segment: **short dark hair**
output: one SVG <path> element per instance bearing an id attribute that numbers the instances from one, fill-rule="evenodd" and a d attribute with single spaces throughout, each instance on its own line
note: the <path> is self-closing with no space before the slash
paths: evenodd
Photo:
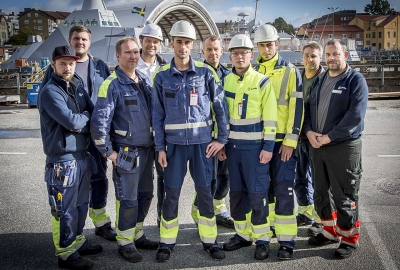
<path id="1" fill-rule="evenodd" d="M 343 50 L 343 52 L 347 52 L 347 46 L 345 42 L 339 39 L 332 39 L 334 40 L 329 40 L 325 45 L 325 47 L 329 45 L 337 45 L 339 43 L 341 46 Z"/>
<path id="2" fill-rule="evenodd" d="M 86 27 L 82 25 L 77 25 L 75 26 L 74 26 L 70 29 L 69 34 L 69 39 L 71 39 L 74 32 L 79 32 L 77 33 L 84 32 L 88 33 L 90 39 L 91 37 L 91 31 Z"/>
<path id="3" fill-rule="evenodd" d="M 302 50 L 302 52 L 303 54 L 306 48 L 318 49 L 319 51 L 319 55 L 322 56 L 323 49 L 321 45 L 317 42 L 315 41 L 311 41 L 309 42 L 305 45 L 304 46 Z"/>
<path id="4" fill-rule="evenodd" d="M 137 45 L 140 49 L 140 47 L 137 41 L 134 37 L 130 36 L 125 36 L 127 37 L 124 37 L 120 39 L 116 42 L 115 49 L 116 53 L 120 54 L 121 52 L 121 47 L 123 43 L 130 41 L 134 41 Z"/>

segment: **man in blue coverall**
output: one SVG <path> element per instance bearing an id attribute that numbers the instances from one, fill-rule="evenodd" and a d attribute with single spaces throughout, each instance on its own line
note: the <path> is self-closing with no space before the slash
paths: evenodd
<path id="1" fill-rule="evenodd" d="M 90 182 L 90 177 L 92 173 L 92 164 L 87 152 L 89 137 L 89 120 L 93 109 L 93 105 L 87 93 L 80 85 L 74 76 L 77 57 L 74 48 L 70 46 L 61 46 L 54 49 L 51 65 L 54 71 L 49 81 L 40 91 L 38 97 L 38 108 L 40 115 L 41 132 L 44 152 L 46 156 L 45 180 L 47 187 L 52 216 L 52 235 L 59 267 L 67 269 L 91 269 L 94 263 L 80 256 L 100 253 L 103 248 L 99 245 L 90 245 L 88 241 L 83 234 L 83 229 L 87 215 L 88 209 Z"/>
<path id="2" fill-rule="evenodd" d="M 86 90 L 95 105 L 100 86 L 105 79 L 110 75 L 110 71 L 105 62 L 98 58 L 92 56 L 88 51 L 91 44 L 91 30 L 81 24 L 70 28 L 68 43 L 75 49 L 76 54 L 79 58 L 76 63 L 75 77 L 79 79 L 81 84 Z M 98 172 L 92 175 L 90 183 L 91 187 L 90 191 L 89 216 L 92 220 L 95 226 L 95 234 L 102 237 L 107 240 L 112 241 L 116 241 L 116 232 L 111 226 L 111 222 L 110 217 L 106 210 L 108 190 L 107 165 L 107 159 L 100 155 L 93 142 L 90 142 L 89 151 L 95 160 Z M 49 67 L 42 82 L 42 87 L 48 82 L 52 75 L 53 69 Z"/>
<path id="3" fill-rule="evenodd" d="M 169 260 L 171 252 L 175 246 L 179 228 L 178 219 L 178 205 L 181 188 L 187 169 L 186 165 L 189 160 L 189 170 L 194 181 L 198 199 L 198 228 L 203 247 L 216 260 L 225 259 L 225 253 L 216 241 L 217 231 L 216 220 L 213 207 L 213 199 L 211 193 L 211 182 L 213 166 L 212 158 L 224 145 L 227 141 L 229 131 L 227 106 L 223 90 L 217 81 L 218 77 L 212 68 L 203 63 L 195 61 L 190 57 L 190 52 L 193 46 L 193 42 L 196 38 L 196 33 L 193 25 L 186 21 L 178 21 L 172 27 L 170 33 L 172 40 L 171 44 L 174 50 L 174 57 L 170 63 L 160 68 L 154 79 L 153 100 L 153 126 L 155 133 L 155 142 L 158 153 L 158 161 L 164 169 L 165 196 L 163 204 L 160 228 L 160 239 L 159 248 L 156 258 L 158 262 L 164 262 Z M 212 140 L 213 123 L 212 118 L 212 109 L 214 110 L 218 131 L 218 136 L 217 140 Z"/>

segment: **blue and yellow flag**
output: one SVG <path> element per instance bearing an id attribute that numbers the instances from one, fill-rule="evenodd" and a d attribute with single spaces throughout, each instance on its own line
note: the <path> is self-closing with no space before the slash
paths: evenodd
<path id="1" fill-rule="evenodd" d="M 130 12 L 134 13 L 138 13 L 136 14 L 143 16 L 144 18 L 145 14 L 145 6 L 144 8 L 134 7 L 132 11 Z"/>

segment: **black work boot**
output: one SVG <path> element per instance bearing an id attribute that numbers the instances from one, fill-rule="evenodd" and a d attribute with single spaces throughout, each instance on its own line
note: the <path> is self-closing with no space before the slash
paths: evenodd
<path id="1" fill-rule="evenodd" d="M 310 237 L 308 241 L 309 244 L 315 246 L 324 246 L 335 242 L 338 242 L 330 239 L 329 239 L 326 237 L 321 233 L 320 233 L 315 236 Z"/>
<path id="2" fill-rule="evenodd" d="M 204 251 L 205 249 L 210 255 L 213 259 L 217 260 L 221 260 L 225 258 L 225 253 L 221 247 L 219 245 L 215 244 L 216 245 L 207 246 L 209 247 L 204 247 Z"/>
<path id="3" fill-rule="evenodd" d="M 158 250 L 156 257 L 156 261 L 161 263 L 164 262 L 168 261 L 171 255 L 172 250 L 168 247 L 162 246 L 163 247 L 159 247 Z"/>
<path id="4" fill-rule="evenodd" d="M 105 228 L 95 228 L 95 235 L 99 236 L 109 241 L 114 241 L 118 240 L 116 238 L 117 234 L 113 228 L 111 227 L 107 227 Z"/>
<path id="5" fill-rule="evenodd" d="M 142 260 L 142 256 L 133 245 L 132 247 L 125 249 L 118 249 L 119 254 L 127 261 L 133 263 L 141 262 Z"/>
<path id="6" fill-rule="evenodd" d="M 348 245 L 344 243 L 341 243 L 337 249 L 336 249 L 334 253 L 334 257 L 338 259 L 344 259 L 350 257 L 355 250 L 356 248 L 352 246 Z"/>
<path id="7" fill-rule="evenodd" d="M 307 232 L 308 236 L 315 236 L 320 233 L 322 232 L 323 228 L 323 227 L 322 223 L 318 223 L 314 222 L 311 227 L 308 228 Z"/>
<path id="8" fill-rule="evenodd" d="M 103 249 L 101 245 L 95 244 L 97 245 L 92 244 L 89 244 L 87 248 L 82 250 L 78 250 L 78 252 L 80 255 L 81 256 L 94 255 L 102 252 Z"/>
<path id="9" fill-rule="evenodd" d="M 59 258 L 58 262 L 58 266 L 61 268 L 66 269 L 83 270 L 92 269 L 93 267 L 93 262 L 91 262 L 91 261 L 80 257 L 77 258 L 72 260 L 63 260 Z"/>
<path id="10" fill-rule="evenodd" d="M 217 215 L 216 218 L 216 223 L 219 225 L 229 228 L 233 229 L 235 228 L 234 225 L 234 221 L 230 216 L 226 217 L 220 216 L 222 215 Z"/>
<path id="11" fill-rule="evenodd" d="M 252 245 L 252 241 L 240 241 L 234 237 L 229 239 L 229 242 L 225 242 L 223 245 L 223 249 L 226 251 L 233 251 L 241 248 L 244 247 Z"/>
<path id="12" fill-rule="evenodd" d="M 135 241 L 135 245 L 137 249 L 150 250 L 157 250 L 159 246 L 158 242 L 148 239 L 144 234 L 143 236 L 136 240 Z"/>
<path id="13" fill-rule="evenodd" d="M 268 243 L 266 244 L 257 244 L 256 247 L 254 255 L 254 258 L 258 260 L 264 260 L 268 258 L 269 256 L 269 245 Z"/>
<path id="14" fill-rule="evenodd" d="M 285 246 L 280 246 L 280 247 L 278 251 L 277 258 L 280 260 L 290 260 L 292 257 L 293 252 L 293 248 L 292 248 Z"/>

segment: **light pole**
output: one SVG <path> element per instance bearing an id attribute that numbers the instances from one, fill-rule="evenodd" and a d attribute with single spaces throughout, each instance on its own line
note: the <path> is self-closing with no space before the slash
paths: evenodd
<path id="1" fill-rule="evenodd" d="M 334 15 L 335 11 L 339 9 L 339 7 L 333 8 L 335 7 L 328 7 L 328 9 L 332 11 L 332 41 L 334 38 Z"/>

